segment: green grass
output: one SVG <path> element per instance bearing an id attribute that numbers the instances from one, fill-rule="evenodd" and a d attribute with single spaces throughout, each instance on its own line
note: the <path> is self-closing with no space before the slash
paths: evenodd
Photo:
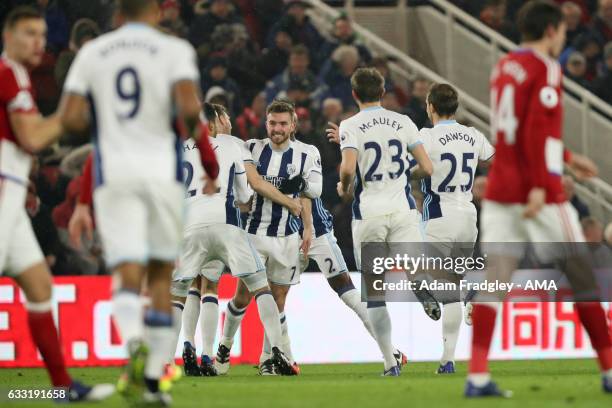
<path id="1" fill-rule="evenodd" d="M 379 408 L 404 407 L 493 407 L 497 408 L 510 407 L 612 407 L 612 395 L 601 392 L 601 380 L 594 360 L 551 360 L 545 361 L 519 361 L 495 362 L 491 365 L 495 380 L 503 387 L 514 391 L 514 397 L 509 400 L 467 400 L 462 397 L 466 368 L 466 363 L 458 363 L 458 374 L 442 376 L 434 374 L 436 363 L 408 363 L 400 378 L 383 378 L 379 376 L 382 366 L 375 364 L 303 365 L 300 377 L 261 377 L 256 375 L 256 370 L 249 366 L 233 366 L 228 377 L 206 378 L 183 377 L 174 387 L 172 391 L 176 407 L 239 407 L 252 408 L 259 407 L 306 408 L 345 407 L 350 408 L 373 407 Z M 4 391 L 8 388 L 47 386 L 46 373 L 41 369 L 0 369 L 0 386 Z M 87 383 L 104 382 L 115 382 L 119 372 L 118 368 L 88 368 L 70 370 L 75 377 Z M 51 406 L 49 402 L 26 402 L 12 403 L 1 402 L 2 407 L 38 407 Z M 104 406 L 128 406 L 119 395 L 114 395 Z"/>

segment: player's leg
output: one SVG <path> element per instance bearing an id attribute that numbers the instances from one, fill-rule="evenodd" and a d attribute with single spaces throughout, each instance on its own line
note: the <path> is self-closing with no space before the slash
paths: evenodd
<path id="1" fill-rule="evenodd" d="M 600 290 L 594 274 L 592 265 L 587 258 L 589 254 L 585 246 L 583 233 L 575 209 L 568 203 L 545 206 L 540 216 L 545 220 L 545 225 L 550 225 L 550 232 L 555 235 L 550 238 L 551 242 L 558 242 L 550 247 L 554 252 L 563 254 L 563 259 L 560 260 L 560 267 L 567 277 L 573 291 L 576 311 L 589 336 L 593 348 L 596 352 L 602 376 L 604 392 L 612 393 L 612 341 L 610 334 L 605 312 L 601 305 L 599 296 Z M 531 223 L 531 232 L 538 238 L 542 231 Z M 554 219 L 561 222 L 553 223 Z"/>
<path id="2" fill-rule="evenodd" d="M 251 295 L 243 281 L 239 280 L 237 284 L 236 291 L 233 298 L 228 303 L 226 310 L 222 333 L 214 364 L 215 369 L 219 375 L 225 375 L 229 371 L 230 363 L 230 351 L 233 344 L 235 335 L 239 328 L 247 308 L 251 300 Z"/>
<path id="3" fill-rule="evenodd" d="M 95 400 L 101 400 L 111 395 L 114 391 L 114 386 L 107 384 L 99 385 L 91 388 L 72 380 L 66 369 L 62 348 L 52 314 L 52 278 L 49 270 L 44 262 L 43 255 L 38 245 L 29 220 L 22 203 L 15 207 L 8 205 L 0 196 L 0 222 L 3 226 L 0 238 L 0 251 L 5 254 L 0 262 L 0 271 L 4 269 L 8 276 L 12 276 L 25 294 L 28 323 L 33 341 L 40 353 L 50 378 L 53 387 L 69 387 L 70 391 L 66 396 L 66 401 Z M 9 186 L 5 186 L 3 193 L 14 193 Z M 16 193 L 12 198 L 18 198 Z"/>
<path id="4" fill-rule="evenodd" d="M 195 341 L 195 333 L 200 314 L 201 296 L 201 277 L 197 276 L 192 282 L 187 294 L 182 315 L 182 321 L 183 335 L 186 343 L 185 346 L 195 350 L 196 346 Z"/>
<path id="5" fill-rule="evenodd" d="M 463 318 L 461 302 L 460 289 L 457 289 L 454 293 L 445 293 L 444 299 L 441 301 L 443 310 L 442 317 L 442 327 L 443 351 L 439 367 L 437 371 L 438 374 L 449 374 L 455 372 L 454 365 L 455 355 L 455 351 Z M 445 280 L 453 283 L 459 288 L 461 276 L 453 273 L 446 272 Z"/>
<path id="6" fill-rule="evenodd" d="M 200 326 L 202 341 L 202 348 L 200 370 L 204 376 L 210 376 L 217 375 L 216 371 L 213 366 L 213 347 L 217 332 L 217 328 L 219 321 L 218 292 L 218 282 L 205 278 L 207 277 L 201 276 L 201 291 L 202 295 L 201 300 Z M 218 261 L 212 261 L 203 268 L 214 268 L 218 271 L 217 275 L 220 277 L 225 265 Z"/>
<path id="7" fill-rule="evenodd" d="M 485 201 L 481 213 L 481 225 L 483 249 L 487 255 L 485 278 L 489 281 L 510 282 L 513 274 L 523 253 L 523 247 L 521 243 L 528 240 L 528 236 L 524 226 L 522 214 L 522 205 L 506 205 Z M 510 393 L 499 390 L 496 384 L 492 382 L 488 364 L 488 356 L 493 335 L 498 308 L 504 298 L 505 293 L 479 292 L 474 296 L 472 318 L 472 339 L 471 356 L 468 368 L 468 377 L 465 389 L 465 397 L 502 396 L 509 396 Z M 510 241 L 513 245 L 506 245 Z"/>

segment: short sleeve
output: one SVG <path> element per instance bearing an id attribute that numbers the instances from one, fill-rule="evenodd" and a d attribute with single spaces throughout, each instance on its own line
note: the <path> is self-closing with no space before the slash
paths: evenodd
<path id="1" fill-rule="evenodd" d="M 357 138 L 350 126 L 346 121 L 342 121 L 339 128 L 340 146 L 341 150 L 348 148 L 358 149 Z"/>
<path id="2" fill-rule="evenodd" d="M 196 53 L 193 47 L 188 43 L 186 41 L 180 40 L 175 47 L 176 49 L 174 58 L 171 62 L 171 68 L 169 76 L 170 83 L 175 83 L 184 80 L 190 80 L 195 82 L 199 82 L 199 71 L 198 69 Z"/>
<path id="3" fill-rule="evenodd" d="M 482 141 L 479 153 L 479 160 L 484 161 L 486 161 L 492 158 L 495 153 L 495 149 L 491 144 L 489 141 L 482 133 L 478 132 L 480 135 Z"/>
<path id="4" fill-rule="evenodd" d="M 244 161 L 252 163 L 256 161 L 253 158 L 252 153 L 256 146 L 259 140 L 255 139 L 250 139 L 243 143 L 243 150 L 242 148 L 243 153 Z"/>
<path id="5" fill-rule="evenodd" d="M 89 93 L 91 85 L 90 76 L 91 69 L 88 69 L 87 59 L 86 55 L 88 49 L 86 45 L 78 53 L 70 67 L 64 86 L 64 93 L 72 93 L 85 96 Z"/>
<path id="6" fill-rule="evenodd" d="M 19 68 L 7 69 L 3 71 L 0 80 L 0 99 L 7 107 L 8 111 L 25 113 L 30 112 L 36 112 L 37 108 L 32 94 L 30 90 L 30 84 L 29 77 L 25 69 Z"/>
<path id="7" fill-rule="evenodd" d="M 405 115 L 401 125 L 404 127 L 400 130 L 406 139 L 409 151 L 411 151 L 419 145 L 423 144 L 422 138 L 417 127 L 411 119 L 406 116 Z"/>

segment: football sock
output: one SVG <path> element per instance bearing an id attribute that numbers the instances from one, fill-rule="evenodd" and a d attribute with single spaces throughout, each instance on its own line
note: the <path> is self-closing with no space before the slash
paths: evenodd
<path id="1" fill-rule="evenodd" d="M 270 342 L 264 330 L 264 337 L 262 347 L 262 352 L 260 356 L 260 364 L 267 360 L 271 358 L 271 347 Z"/>
<path id="2" fill-rule="evenodd" d="M 491 377 L 490 373 L 472 373 L 468 374 L 468 380 L 474 385 L 478 387 L 482 387 L 486 385 L 491 379 Z"/>
<path id="3" fill-rule="evenodd" d="M 596 351 L 601 371 L 604 372 L 612 370 L 612 342 L 604 310 L 599 302 L 576 302 L 576 309 L 581 321 L 589 335 L 593 349 Z"/>
<path id="4" fill-rule="evenodd" d="M 279 314 L 281 326 L 282 340 L 282 344 L 281 349 L 289 360 L 292 365 L 295 362 L 293 357 L 288 330 L 287 319 L 284 311 Z"/>
<path id="5" fill-rule="evenodd" d="M 366 303 L 362 302 L 360 293 L 352 284 L 346 287 L 346 291 L 344 288 L 337 290 L 337 292 L 341 300 L 352 310 L 356 313 L 361 320 L 370 335 L 375 339 L 374 333 L 368 317 L 368 313 Z"/>
<path id="6" fill-rule="evenodd" d="M 114 320 L 117 324 L 121 336 L 126 345 L 133 339 L 138 339 L 142 338 L 144 328 L 143 325 L 143 305 L 138 292 L 126 289 L 121 289 L 113 294 L 112 303 L 112 311 Z"/>
<path id="7" fill-rule="evenodd" d="M 190 343 L 195 349 L 195 333 L 198 320 L 200 313 L 200 292 L 194 289 L 190 289 L 186 299 L 182 316 L 182 322 L 184 339 Z"/>
<path id="8" fill-rule="evenodd" d="M 234 339 L 236 333 L 240 325 L 245 313 L 247 308 L 238 309 L 234 304 L 232 299 L 228 304 L 224 322 L 223 333 L 220 343 L 224 345 L 229 348 L 232 346 Z"/>
<path id="9" fill-rule="evenodd" d="M 148 354 L 144 370 L 145 382 L 148 389 L 152 392 L 156 392 L 158 388 L 159 380 L 163 374 L 165 365 L 171 352 L 176 349 L 176 345 L 172 320 L 172 315 L 151 309 L 146 312 L 144 321 L 145 325 L 144 337 L 144 341 L 148 348 Z"/>
<path id="10" fill-rule="evenodd" d="M 375 334 L 375 338 L 383 355 L 385 371 L 398 364 L 394 355 L 395 349 L 392 344 L 392 327 L 390 318 L 385 302 L 369 302 L 367 310 L 369 319 Z"/>
<path id="11" fill-rule="evenodd" d="M 450 361 L 454 361 L 455 350 L 461 325 L 462 317 L 462 308 L 460 302 L 454 302 L 443 305 L 442 325 L 443 341 L 443 354 L 441 360 L 441 364 L 443 365 Z"/>
<path id="12" fill-rule="evenodd" d="M 488 373 L 488 354 L 495 326 L 497 311 L 497 303 L 474 303 L 473 314 L 472 312 L 473 329 L 471 357 L 468 372 L 471 374 L 483 374 Z"/>
<path id="13" fill-rule="evenodd" d="M 261 321 L 264 328 L 265 337 L 271 347 L 278 347 L 282 349 L 281 345 L 282 339 L 282 332 L 278 308 L 270 291 L 261 292 L 255 296 Z"/>
<path id="14" fill-rule="evenodd" d="M 172 343 L 174 346 L 169 352 L 167 361 L 170 363 L 174 363 L 175 354 L 176 348 L 180 334 L 182 320 L 182 316 L 184 305 L 177 301 L 172 301 L 172 315 L 173 339 Z"/>
<path id="15" fill-rule="evenodd" d="M 211 357 L 213 351 L 213 347 L 217 332 L 217 328 L 219 320 L 219 313 L 218 298 L 216 294 L 210 293 L 202 295 L 202 301 L 200 317 L 200 326 L 202 337 L 202 354 Z"/>
<path id="16" fill-rule="evenodd" d="M 71 378 L 66 369 L 65 363 L 61 346 L 59 340 L 57 330 L 53 319 L 51 301 L 39 303 L 27 303 L 26 307 L 28 314 L 28 322 L 32 338 L 42 357 L 53 387 L 66 387 L 70 386 L 72 382 Z"/>

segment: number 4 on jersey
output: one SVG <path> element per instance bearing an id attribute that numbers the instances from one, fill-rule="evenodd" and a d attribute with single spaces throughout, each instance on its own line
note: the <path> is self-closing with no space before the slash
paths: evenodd
<path id="1" fill-rule="evenodd" d="M 518 124 L 514 109 L 515 103 L 515 90 L 513 85 L 506 85 L 502 90 L 501 96 L 498 102 L 498 94 L 497 89 L 493 89 L 491 94 L 492 110 L 491 114 L 492 134 L 495 142 L 497 142 L 497 136 L 498 132 L 502 132 L 505 136 L 504 137 L 505 143 L 509 145 L 514 145 L 516 138 L 516 132 Z"/>

